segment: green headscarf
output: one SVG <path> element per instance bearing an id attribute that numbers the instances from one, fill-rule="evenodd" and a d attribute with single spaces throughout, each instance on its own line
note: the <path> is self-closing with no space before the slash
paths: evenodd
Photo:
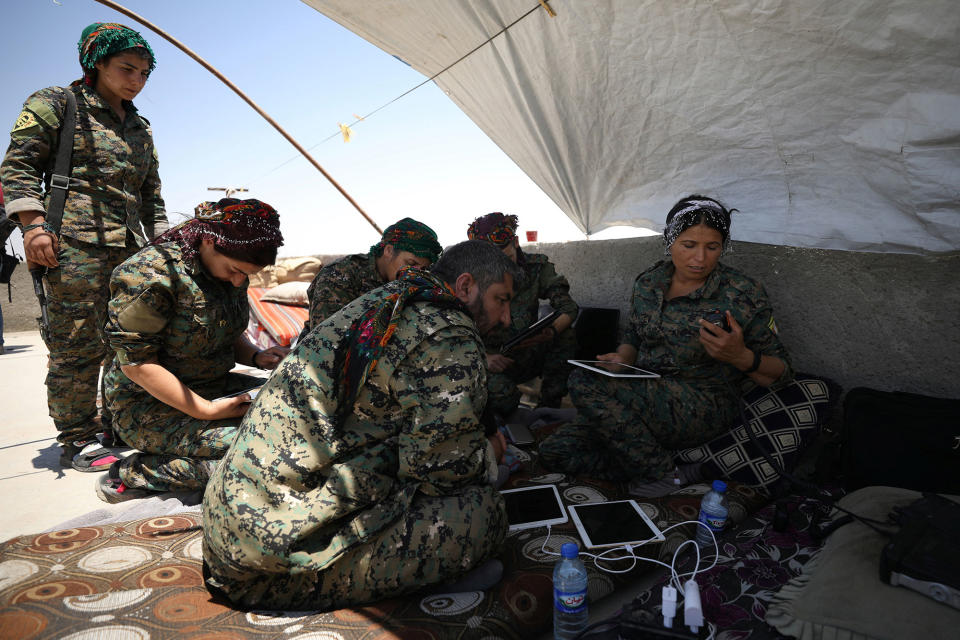
<path id="1" fill-rule="evenodd" d="M 94 70 L 97 62 L 114 53 L 132 48 L 144 48 L 150 55 L 150 71 L 154 70 L 156 63 L 156 58 L 150 46 L 138 32 L 118 23 L 94 23 L 85 28 L 78 43 L 79 60 L 86 76 L 90 77 Z"/>
<path id="2" fill-rule="evenodd" d="M 442 250 L 435 232 L 428 226 L 411 218 L 405 218 L 390 226 L 384 231 L 381 241 L 370 248 L 370 253 L 376 257 L 382 255 L 385 245 L 392 245 L 396 251 L 407 251 L 416 256 L 428 259 L 432 263 L 437 261 Z"/>

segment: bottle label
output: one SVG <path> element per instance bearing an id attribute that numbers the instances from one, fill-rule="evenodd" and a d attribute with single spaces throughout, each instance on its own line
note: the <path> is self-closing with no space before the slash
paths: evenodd
<path id="1" fill-rule="evenodd" d="M 705 524 L 713 530 L 713 531 L 718 532 L 724 528 L 727 519 L 726 515 L 711 515 L 701 511 L 699 518 L 699 521 Z"/>
<path id="2" fill-rule="evenodd" d="M 555 606 L 558 611 L 565 613 L 579 613 L 585 610 L 587 592 L 585 590 L 574 592 L 564 592 L 554 589 L 554 596 Z"/>

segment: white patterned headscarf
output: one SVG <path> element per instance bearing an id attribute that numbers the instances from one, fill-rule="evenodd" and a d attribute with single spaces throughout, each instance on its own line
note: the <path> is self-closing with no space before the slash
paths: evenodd
<path id="1" fill-rule="evenodd" d="M 731 215 L 736 209 L 727 209 L 714 199 L 698 195 L 692 195 L 678 201 L 668 213 L 664 230 L 664 236 L 665 254 L 669 256 L 671 247 L 681 233 L 689 228 L 703 223 L 716 230 L 721 234 L 723 242 L 721 255 L 730 251 L 730 231 Z"/>

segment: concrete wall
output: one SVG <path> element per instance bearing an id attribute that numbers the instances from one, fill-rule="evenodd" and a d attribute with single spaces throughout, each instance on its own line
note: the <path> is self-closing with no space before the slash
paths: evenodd
<path id="1" fill-rule="evenodd" d="M 932 257 L 898 254 L 877 254 L 792 248 L 737 242 L 733 251 L 721 260 L 763 282 L 771 298 L 778 327 L 798 371 L 830 376 L 847 390 L 859 386 L 960 398 L 960 287 L 956 284 L 960 268 L 960 253 Z M 570 282 L 572 295 L 582 306 L 620 307 L 622 323 L 626 320 L 634 276 L 663 256 L 659 236 L 633 239 L 526 245 L 525 250 L 546 253 Z"/>
<path id="2" fill-rule="evenodd" d="M 738 242 L 723 261 L 762 281 L 774 305 L 776 321 L 797 370 L 831 377 L 847 390 L 859 386 L 960 398 L 960 289 L 956 282 L 960 269 L 960 253 L 931 257 L 802 249 Z M 663 256 L 659 236 L 633 239 L 525 245 L 525 250 L 547 254 L 571 283 L 572 296 L 583 306 L 618 307 L 625 322 L 633 280 L 638 273 Z M 7 331 L 34 330 L 37 306 L 27 270 L 21 264 L 14 276 L 14 305 L 8 305 L 4 286 L 2 303 Z M 337 256 L 320 256 L 326 264 Z"/>

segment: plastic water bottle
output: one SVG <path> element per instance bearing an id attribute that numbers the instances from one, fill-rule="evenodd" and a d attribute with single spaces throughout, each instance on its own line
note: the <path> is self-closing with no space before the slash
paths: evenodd
<path id="1" fill-rule="evenodd" d="M 568 640 L 577 636 L 587 625 L 588 619 L 587 598 L 588 574 L 582 561 L 579 557 L 579 549 L 576 543 L 569 542 L 562 545 L 561 558 L 555 566 L 553 577 L 554 597 L 554 640 Z"/>
<path id="2" fill-rule="evenodd" d="M 709 527 L 715 535 L 720 533 L 726 524 L 728 513 L 728 505 L 726 493 L 727 485 L 723 480 L 713 480 L 712 490 L 707 492 L 702 499 L 698 520 Z M 702 526 L 697 526 L 695 540 L 700 547 L 713 547 L 713 539 L 708 531 Z"/>

